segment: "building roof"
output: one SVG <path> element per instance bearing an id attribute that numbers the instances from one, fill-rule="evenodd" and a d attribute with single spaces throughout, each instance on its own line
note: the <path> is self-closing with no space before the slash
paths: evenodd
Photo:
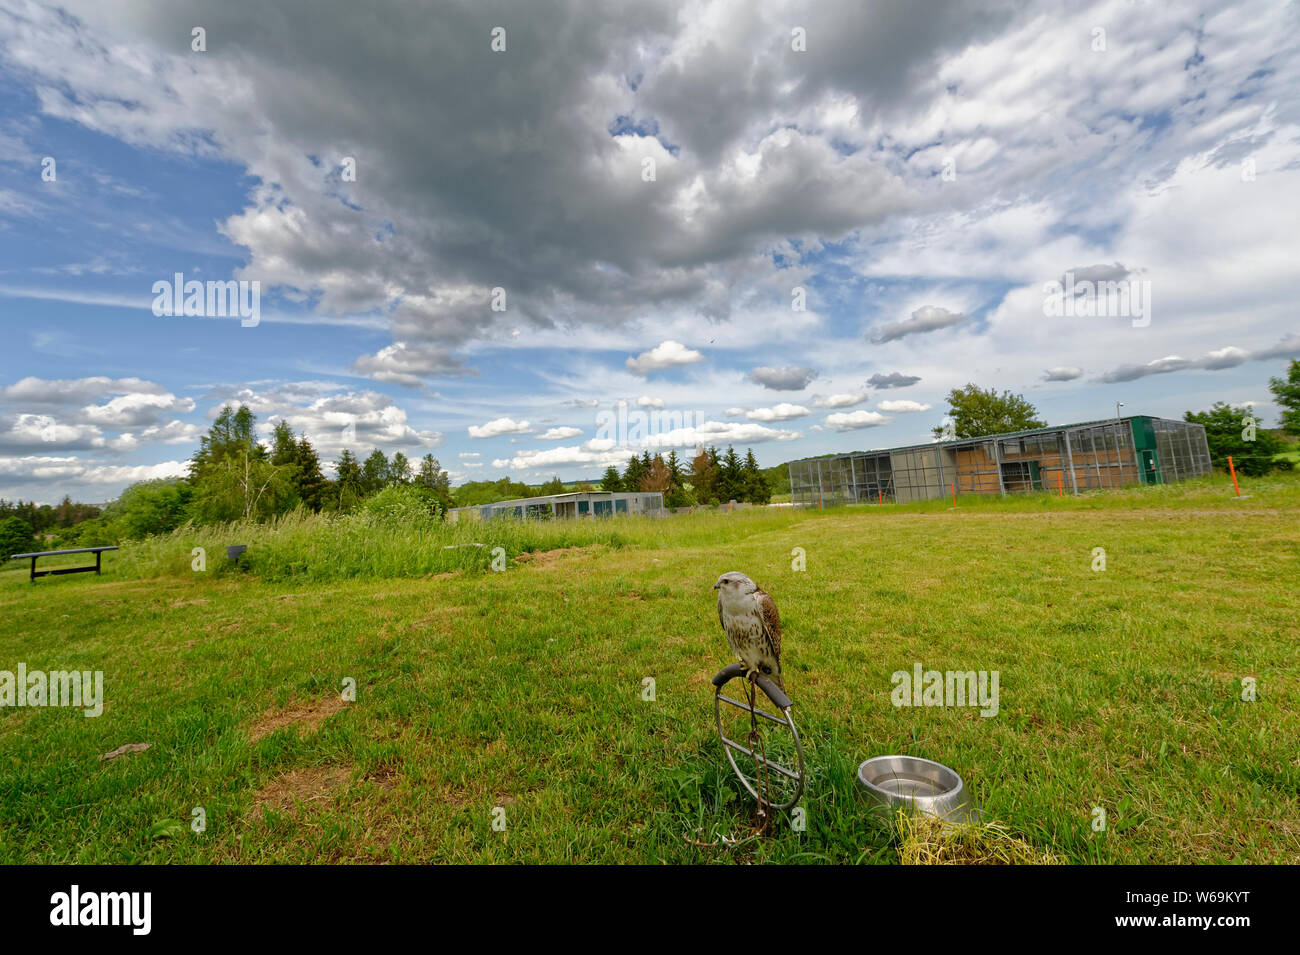
<path id="1" fill-rule="evenodd" d="M 1145 415 L 1126 415 L 1124 416 L 1010 432 L 999 433 L 974 437 L 862 451 L 845 452 L 795 460 L 789 463 L 799 463 L 803 461 L 826 460 L 849 456 L 868 455 L 917 450 L 939 447 L 958 447 L 988 441 L 1052 433 L 1090 427 L 1113 424 L 1119 421 L 1131 421 L 1135 419 L 1170 420 L 1182 425 L 1200 426 L 1175 419 L 1161 419 L 1157 416 Z"/>
<path id="2" fill-rule="evenodd" d="M 497 501 L 481 504 L 460 506 L 452 510 L 480 509 L 485 507 L 516 506 L 535 503 L 576 499 L 581 497 L 602 496 L 613 498 L 619 496 L 657 495 L 662 497 L 662 492 L 637 491 L 632 492 L 612 491 L 595 489 L 588 491 L 574 491 L 551 495 L 541 495 L 524 498 Z"/>

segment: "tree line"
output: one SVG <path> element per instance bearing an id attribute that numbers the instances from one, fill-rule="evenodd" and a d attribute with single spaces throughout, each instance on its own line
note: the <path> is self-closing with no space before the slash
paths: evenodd
<path id="1" fill-rule="evenodd" d="M 731 501 L 765 505 L 771 501 L 772 491 L 770 482 L 758 465 L 752 450 L 748 448 L 742 460 L 732 445 L 721 455 L 715 446 L 698 447 L 688 469 L 682 465 L 675 450 L 664 456 L 656 453 L 652 458 L 648 450 L 630 458 L 622 473 L 614 465 L 607 468 L 600 484 L 601 490 L 663 492 L 665 506 L 715 505 Z"/>
<path id="2" fill-rule="evenodd" d="M 390 457 L 377 448 L 362 461 L 345 448 L 335 464 L 336 478 L 325 477 L 318 453 L 305 435 L 296 435 L 285 421 L 277 422 L 267 444 L 257 438 L 255 413 L 243 406 L 223 409 L 201 440 L 184 477 L 135 483 L 102 510 L 65 499 L 58 508 L 0 501 L 0 555 L 56 547 L 97 546 L 169 532 L 189 522 L 209 524 L 240 520 L 262 521 L 301 508 L 313 511 L 347 511 L 385 492 L 406 497 L 432 514 L 442 513 L 452 504 L 449 477 L 431 453 L 414 462 L 399 451 Z"/>

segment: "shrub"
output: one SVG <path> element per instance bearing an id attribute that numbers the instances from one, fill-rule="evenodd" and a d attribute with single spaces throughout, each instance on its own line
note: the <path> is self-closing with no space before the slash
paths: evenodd
<path id="1" fill-rule="evenodd" d="M 441 518 L 444 511 L 438 495 L 433 489 L 415 485 L 394 485 L 386 488 L 360 502 L 356 514 L 385 523 L 403 524 L 424 522 Z"/>
<path id="2" fill-rule="evenodd" d="M 25 521 L 17 517 L 10 517 L 0 522 L 0 560 L 6 560 L 13 554 L 37 550 L 35 537 L 31 526 Z"/>

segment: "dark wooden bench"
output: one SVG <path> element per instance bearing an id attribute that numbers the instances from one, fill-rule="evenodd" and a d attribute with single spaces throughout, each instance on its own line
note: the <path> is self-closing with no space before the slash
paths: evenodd
<path id="1" fill-rule="evenodd" d="M 68 574 L 93 571 L 100 575 L 102 552 L 118 550 L 118 546 L 102 546 L 96 547 L 58 550 L 17 554 L 11 555 L 11 559 L 31 558 L 31 581 L 43 576 Z M 36 571 L 36 562 L 38 558 L 43 557 L 76 554 L 81 553 L 95 553 L 97 563 L 93 566 L 62 568 L 40 571 Z"/>

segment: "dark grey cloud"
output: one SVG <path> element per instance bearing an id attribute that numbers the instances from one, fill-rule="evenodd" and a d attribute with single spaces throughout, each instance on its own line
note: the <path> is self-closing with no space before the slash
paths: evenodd
<path id="1" fill-rule="evenodd" d="M 782 391 L 796 391 L 805 389 L 817 376 L 817 372 L 813 368 L 800 366 L 770 367 L 764 366 L 753 369 L 748 376 L 751 381 L 771 390 Z"/>
<path id="2" fill-rule="evenodd" d="M 867 384 L 874 388 L 882 390 L 907 387 L 917 383 L 922 379 L 918 376 L 906 375 L 896 372 L 886 374 L 878 373 L 873 375 L 867 380 Z"/>
<path id="3" fill-rule="evenodd" d="M 950 311 L 944 307 L 927 305 L 912 311 L 910 318 L 876 327 L 870 334 L 870 339 L 877 343 L 884 343 L 915 334 L 922 334 L 962 324 L 970 320 L 967 315 Z"/>
<path id="4" fill-rule="evenodd" d="M 1116 282 L 1123 280 L 1134 274 L 1134 271 L 1117 262 L 1109 264 L 1100 264 L 1078 267 L 1069 270 L 1058 279 L 1064 289 L 1067 283 L 1067 276 L 1072 276 L 1073 283 L 1076 287 L 1075 295 L 1081 295 L 1086 292 L 1086 288 L 1077 288 L 1081 283 Z"/>
<path id="5" fill-rule="evenodd" d="M 270 8 L 250 0 L 123 0 L 110 10 L 96 0 L 65 0 L 69 17 L 33 6 L 20 36 L 25 49 L 4 50 L 40 88 L 43 111 L 136 144 L 232 161 L 245 167 L 255 185 L 244 209 L 221 224 L 222 233 L 248 252 L 243 277 L 312 301 L 321 314 L 384 313 L 404 353 L 360 355 L 356 369 L 381 380 L 402 382 L 465 373 L 448 350 L 523 325 L 625 326 L 652 309 L 683 308 L 716 320 L 730 313 L 735 276 L 763 267 L 762 244 L 802 235 L 840 236 L 916 206 L 917 199 L 871 150 L 846 151 L 803 116 L 833 95 L 856 102 L 862 115 L 903 106 L 945 56 L 1006 26 L 1011 4 L 944 1 L 921 17 L 904 8 L 836 1 L 797 11 L 739 6 L 720 24 L 714 15 L 686 17 L 675 0 L 651 0 L 615 9 L 587 0 L 414 4 L 287 0 Z M 807 30 L 808 53 L 789 49 L 794 26 Z M 190 51 L 191 28 L 206 29 L 207 52 Z M 491 29 L 506 29 L 506 52 L 490 51 Z M 123 69 L 114 49 L 132 49 L 138 69 Z M 491 291 L 500 288 L 509 299 L 504 311 L 491 308 Z M 355 161 L 355 182 L 339 175 L 345 156 Z M 641 178 L 646 157 L 657 163 L 654 182 Z"/>
<path id="6" fill-rule="evenodd" d="M 921 17 L 905 3 L 864 4 L 849 0 L 829 0 L 788 9 L 775 4 L 743 4 L 728 9 L 725 22 L 714 20 L 692 23 L 679 51 L 646 79 L 640 99 L 668 139 L 710 160 L 721 155 L 734 143 L 763 134 L 769 116 L 815 105 L 829 94 L 852 95 L 863 113 L 885 113 L 910 103 L 944 57 L 1003 29 L 1015 8 L 1009 3 L 970 4 L 954 0 L 935 0 Z M 796 26 L 805 30 L 807 52 L 792 50 L 792 31 Z"/>

